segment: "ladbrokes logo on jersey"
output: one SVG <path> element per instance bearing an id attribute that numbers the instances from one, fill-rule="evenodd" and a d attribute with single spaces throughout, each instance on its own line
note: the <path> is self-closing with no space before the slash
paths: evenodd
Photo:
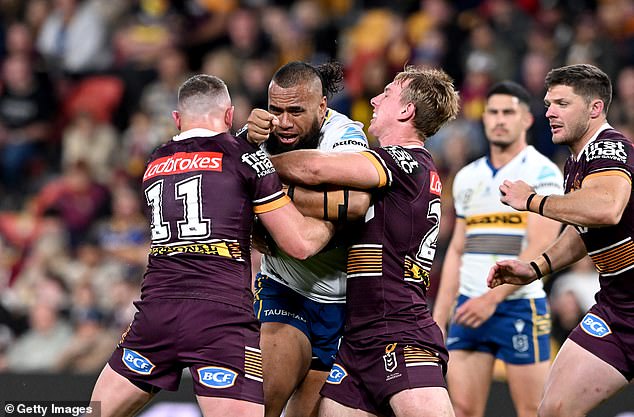
<path id="1" fill-rule="evenodd" d="M 430 192 L 433 194 L 440 196 L 442 192 L 442 184 L 440 178 L 440 177 L 437 172 L 433 171 L 430 171 Z"/>
<path id="2" fill-rule="evenodd" d="M 144 181 L 159 175 L 172 175 L 189 172 L 200 171 L 215 171 L 222 172 L 222 162 L 223 154 L 218 152 L 196 152 L 190 153 L 180 152 L 167 157 L 160 158 L 153 161 L 148 165 L 143 177 Z"/>

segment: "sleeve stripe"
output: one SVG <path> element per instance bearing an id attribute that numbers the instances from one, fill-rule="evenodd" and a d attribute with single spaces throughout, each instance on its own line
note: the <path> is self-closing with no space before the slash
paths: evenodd
<path id="1" fill-rule="evenodd" d="M 584 178 L 584 181 L 588 179 L 588 178 L 602 176 L 620 176 L 624 178 L 631 184 L 632 184 L 632 180 L 630 175 L 627 173 L 621 170 L 615 169 L 611 170 L 603 171 L 599 172 L 595 172 L 588 175 Z"/>
<path id="2" fill-rule="evenodd" d="M 264 204 L 258 205 L 254 205 L 253 209 L 255 214 L 265 213 L 282 207 L 291 202 L 290 198 L 285 194 L 280 198 L 270 202 Z"/>
<path id="3" fill-rule="evenodd" d="M 276 199 L 284 195 L 284 191 L 281 190 L 273 194 L 260 199 L 253 200 L 253 204 L 256 205 L 260 205 L 258 204 L 268 201 L 272 201 L 270 200 Z"/>
<path id="4" fill-rule="evenodd" d="M 387 183 L 387 174 L 383 166 L 372 152 L 361 152 L 360 154 L 365 157 L 373 164 L 376 169 L 379 176 L 379 182 L 378 187 L 384 187 Z"/>

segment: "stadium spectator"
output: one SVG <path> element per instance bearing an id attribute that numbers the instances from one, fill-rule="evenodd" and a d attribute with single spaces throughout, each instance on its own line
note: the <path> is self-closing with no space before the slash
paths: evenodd
<path id="1" fill-rule="evenodd" d="M 44 300 L 40 300 L 31 307 L 29 314 L 29 320 L 30 326 L 29 330 L 17 339 L 9 348 L 6 356 L 8 370 L 26 372 L 52 372 L 63 351 L 69 345 L 72 332 L 71 328 L 65 320 L 60 317 L 58 306 L 52 305 Z"/>
<path id="2" fill-rule="evenodd" d="M 37 171 L 37 164 L 43 164 L 46 153 L 47 141 L 51 139 L 51 130 L 56 100 L 51 87 L 46 77 L 38 77 L 32 65 L 30 58 L 24 55 L 11 55 L 5 59 L 2 65 L 2 83 L 3 87 L 0 93 L 0 149 L 2 150 L 0 160 L 0 172 L 5 190 L 9 195 L 4 199 L 5 205 L 13 196 L 16 200 L 12 208 L 20 207 L 23 195 L 22 191 L 29 185 L 29 179 L 41 173 Z"/>
<path id="3" fill-rule="evenodd" d="M 112 49 L 109 40 L 109 30 L 105 20 L 96 8 L 93 0 L 54 0 L 52 9 L 44 22 L 37 39 L 37 50 L 47 61 L 50 69 L 58 69 L 62 71 L 62 75 L 80 76 L 106 70 L 110 67 L 112 60 Z"/>

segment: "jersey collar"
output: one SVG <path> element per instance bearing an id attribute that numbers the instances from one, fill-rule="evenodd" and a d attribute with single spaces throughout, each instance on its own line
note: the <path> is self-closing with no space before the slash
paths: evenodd
<path id="1" fill-rule="evenodd" d="M 485 156 L 485 162 L 491 171 L 494 177 L 499 171 L 512 164 L 516 161 L 520 159 L 525 159 L 526 155 L 533 147 L 532 145 L 528 145 L 523 149 L 509 161 L 505 164 L 496 169 L 492 163 L 490 158 L 490 154 Z"/>
<path id="2" fill-rule="evenodd" d="M 215 132 L 211 130 L 203 128 L 195 128 L 182 132 L 171 139 L 174 141 L 179 141 L 196 137 L 210 137 L 218 135 L 223 132 Z"/>

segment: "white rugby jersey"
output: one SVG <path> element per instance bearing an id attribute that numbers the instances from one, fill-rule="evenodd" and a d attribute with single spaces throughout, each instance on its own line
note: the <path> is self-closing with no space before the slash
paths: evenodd
<path id="1" fill-rule="evenodd" d="M 504 180 L 522 180 L 534 187 L 537 193 L 542 195 L 563 194 L 563 177 L 559 168 L 551 161 L 530 145 L 497 171 L 487 157 L 483 157 L 462 168 L 457 174 L 453 183 L 453 193 L 456 215 L 466 221 L 466 237 L 460 272 L 460 294 L 470 297 L 480 296 L 488 291 L 486 279 L 492 265 L 499 260 L 516 258 L 526 245 L 526 229 L 528 212 L 521 212 L 501 203 L 499 187 Z M 521 287 L 506 299 L 512 299 L 545 297 L 541 280 L 537 280 L 530 284 Z"/>
<path id="2" fill-rule="evenodd" d="M 346 279 L 347 247 L 337 247 L 320 253 L 304 261 L 298 260 L 280 252 L 277 256 L 263 256 L 261 266 L 261 272 L 306 297 L 314 301 L 325 303 L 345 303 Z M 363 129 L 363 124 L 352 120 L 346 116 L 328 108 L 321 130 L 322 137 L 318 146 L 319 150 L 329 152 L 359 152 L 368 148 L 368 141 Z"/>

